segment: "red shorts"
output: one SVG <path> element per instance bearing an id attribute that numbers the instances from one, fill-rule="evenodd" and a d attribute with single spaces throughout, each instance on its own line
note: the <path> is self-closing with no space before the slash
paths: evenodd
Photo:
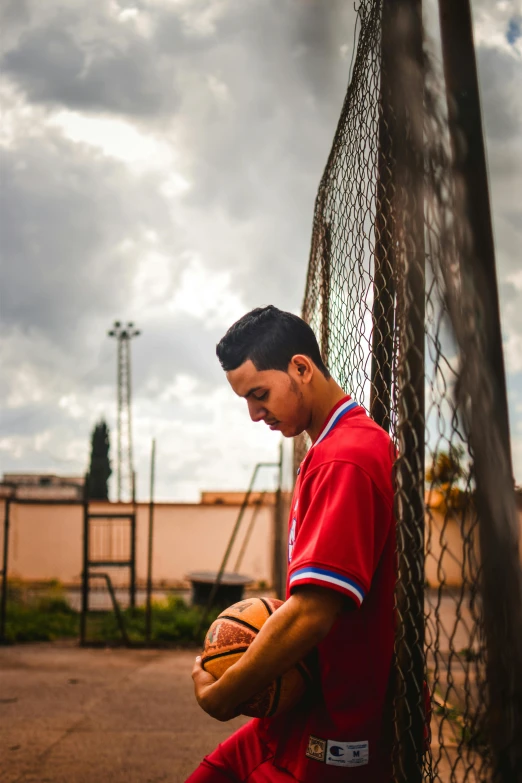
<path id="1" fill-rule="evenodd" d="M 251 721 L 243 726 L 205 758 L 201 764 L 185 783 L 293 783 L 296 779 L 289 773 L 274 766 L 273 761 L 273 751 L 261 741 L 254 722 Z"/>

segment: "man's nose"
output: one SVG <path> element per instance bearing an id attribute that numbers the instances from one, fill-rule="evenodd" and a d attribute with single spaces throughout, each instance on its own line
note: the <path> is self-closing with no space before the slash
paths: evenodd
<path id="1" fill-rule="evenodd" d="M 248 400 L 248 405 L 249 413 L 250 417 L 253 422 L 257 422 L 261 421 L 265 418 L 266 414 L 266 409 L 261 405 L 252 400 Z"/>

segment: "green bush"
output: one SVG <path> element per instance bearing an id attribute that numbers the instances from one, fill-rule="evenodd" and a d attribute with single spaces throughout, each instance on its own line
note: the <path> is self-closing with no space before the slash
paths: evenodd
<path id="1" fill-rule="evenodd" d="M 160 602 L 153 602 L 151 613 L 151 643 L 170 643 L 178 645 L 202 645 L 208 627 L 218 614 L 217 610 L 210 614 L 199 632 L 198 630 L 203 612 L 200 608 L 187 605 L 182 599 L 176 596 L 171 596 Z M 115 615 L 113 611 L 102 613 L 98 612 L 89 614 L 87 629 L 87 637 L 90 642 L 108 642 L 121 640 L 121 635 Z M 136 643 L 144 643 L 146 636 L 146 613 L 145 608 L 140 606 L 134 609 L 127 609 L 122 612 L 125 628 L 130 641 Z"/>
<path id="2" fill-rule="evenodd" d="M 54 640 L 79 637 L 80 615 L 69 605 L 62 586 L 54 581 L 36 588 L 12 581 L 9 585 L 7 600 L 7 610 L 4 642 L 10 643 Z M 210 613 L 200 632 L 199 627 L 202 615 L 202 608 L 190 606 L 178 596 L 170 596 L 164 600 L 152 603 L 151 632 L 151 642 L 178 645 L 202 646 L 207 628 L 217 615 L 219 610 Z M 86 642 L 105 643 L 121 642 L 122 638 L 115 614 L 112 610 L 105 612 L 90 612 L 87 619 Z M 122 610 L 123 621 L 130 643 L 143 644 L 146 639 L 146 616 L 145 607 Z"/>
<path id="3" fill-rule="evenodd" d="M 53 581 L 35 591 L 20 583 L 13 582 L 8 586 L 4 642 L 13 644 L 18 642 L 47 641 L 77 636 L 79 632 L 79 615 L 69 605 L 65 597 L 63 589 L 58 582 Z"/>

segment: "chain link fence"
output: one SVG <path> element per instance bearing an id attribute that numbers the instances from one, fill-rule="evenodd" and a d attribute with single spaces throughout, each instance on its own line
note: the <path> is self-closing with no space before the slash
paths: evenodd
<path id="1" fill-rule="evenodd" d="M 396 445 L 397 588 L 396 593 L 397 628 L 393 684 L 395 725 L 394 772 L 396 783 L 522 780 L 521 759 L 522 745 L 520 676 L 522 627 L 522 594 L 502 361 L 493 250 L 489 276 L 483 262 L 466 168 L 474 150 L 465 145 L 466 115 L 459 112 L 457 79 L 475 68 L 470 18 L 447 18 L 448 3 L 440 0 L 443 67 L 437 68 L 425 40 L 419 0 L 362 0 L 358 6 L 358 42 L 349 86 L 316 201 L 303 318 L 313 326 L 329 371 L 390 435 Z M 295 442 L 294 460 L 298 465 L 309 446 L 304 436 Z M 499 596 L 509 596 L 506 611 L 493 617 Z M 456 40 L 462 47 L 460 68 L 452 57 Z M 426 708 L 426 682 L 431 696 L 431 718 Z M 506 574 L 496 571 L 502 552 Z M 427 729 L 431 730 L 431 747 L 425 746 Z M 466 51 L 467 24 L 471 48 Z M 487 203 L 487 179 L 482 183 Z"/>

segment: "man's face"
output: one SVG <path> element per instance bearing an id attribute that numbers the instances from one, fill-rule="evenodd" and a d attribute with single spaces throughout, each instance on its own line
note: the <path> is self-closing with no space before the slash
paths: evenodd
<path id="1" fill-rule="evenodd" d="M 299 371 L 290 364 L 288 372 L 273 370 L 258 371 L 251 360 L 247 360 L 239 367 L 226 373 L 228 381 L 236 394 L 246 399 L 250 416 L 253 422 L 263 422 L 273 430 L 279 431 L 286 437 L 292 437 L 299 434 L 305 430 L 310 420 L 310 413 L 305 394 L 306 388 L 299 383 Z"/>

